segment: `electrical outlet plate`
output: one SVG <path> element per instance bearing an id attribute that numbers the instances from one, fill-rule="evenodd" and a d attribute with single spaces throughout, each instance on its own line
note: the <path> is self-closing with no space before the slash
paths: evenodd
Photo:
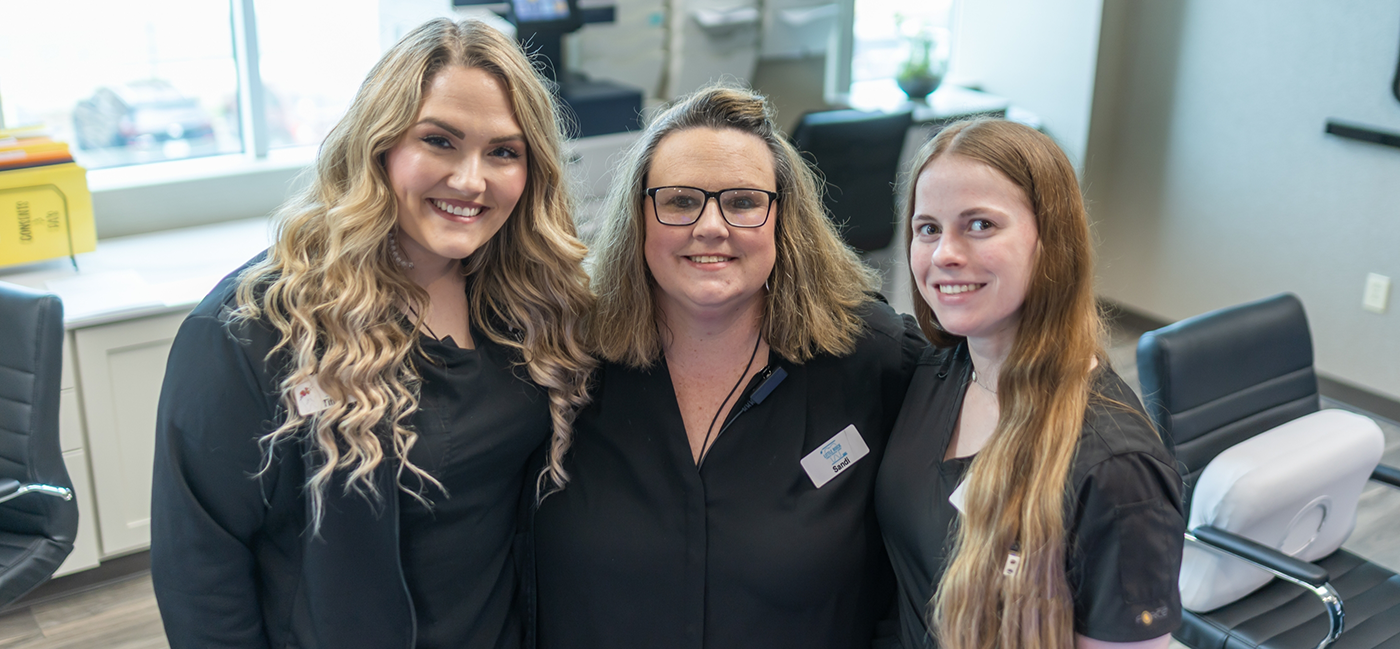
<path id="1" fill-rule="evenodd" d="M 1391 282 L 1391 278 L 1375 273 L 1368 273 L 1366 281 L 1362 306 L 1365 310 L 1380 314 L 1386 313 L 1388 298 Z"/>

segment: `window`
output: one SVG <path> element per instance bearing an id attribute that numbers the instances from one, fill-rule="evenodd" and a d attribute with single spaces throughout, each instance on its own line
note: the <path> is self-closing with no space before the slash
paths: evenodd
<path id="1" fill-rule="evenodd" d="M 266 141 L 271 148 L 318 144 L 348 105 L 361 80 L 379 56 L 379 14 L 376 0 L 150 0 L 118 4 L 103 0 L 68 0 L 61 2 L 16 2 L 6 8 L 7 24 L 62 26 L 64 47 L 53 47 L 54 29 L 11 29 L 0 43 L 0 96 L 3 100 L 3 122 L 14 127 L 43 122 L 55 137 L 69 142 L 79 163 L 90 169 L 241 152 L 266 153 L 256 142 Z M 252 4 L 254 21 L 234 20 Z M 262 119 L 244 119 L 244 110 L 260 110 Z M 246 69 L 250 61 L 259 61 L 257 75 Z"/>
<path id="2" fill-rule="evenodd" d="M 855 0 L 854 40 L 851 79 L 855 82 L 894 78 L 903 62 L 919 47 L 918 39 L 933 38 L 933 58 L 946 62 L 949 50 L 950 14 L 953 0 L 921 0 L 915 3 L 904 0 Z"/>
<path id="3" fill-rule="evenodd" d="M 148 7 L 94 0 L 68 0 L 52 2 L 9 2 L 5 9 L 6 35 L 0 42 L 0 89 L 6 126 L 44 123 L 56 138 L 68 141 L 81 165 L 96 168 L 243 151 L 239 127 L 238 82 L 228 1 L 148 2 Z"/>
<path id="4" fill-rule="evenodd" d="M 117 4 L 107 0 L 5 0 L 2 13 L 8 29 L 0 42 L 0 127 L 43 123 L 54 137 L 68 141 L 78 162 L 87 168 L 100 238 L 265 215 L 283 202 L 299 173 L 313 161 L 317 146 L 348 105 L 364 77 L 386 47 L 416 25 L 437 15 L 451 15 L 450 2 L 439 7 L 393 0 L 134 0 Z"/>
<path id="5" fill-rule="evenodd" d="M 267 135 L 270 148 L 318 145 L 343 114 L 365 76 L 380 56 L 377 4 L 366 0 L 328 2 L 324 0 L 255 0 L 261 80 L 263 85 Z"/>

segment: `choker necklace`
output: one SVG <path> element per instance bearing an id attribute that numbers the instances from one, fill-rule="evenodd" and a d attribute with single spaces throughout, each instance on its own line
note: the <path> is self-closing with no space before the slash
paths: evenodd
<path id="1" fill-rule="evenodd" d="M 971 376 L 973 382 L 979 387 L 988 392 L 994 396 L 997 396 L 997 391 L 993 389 L 987 387 L 978 380 L 977 370 L 973 369 Z"/>

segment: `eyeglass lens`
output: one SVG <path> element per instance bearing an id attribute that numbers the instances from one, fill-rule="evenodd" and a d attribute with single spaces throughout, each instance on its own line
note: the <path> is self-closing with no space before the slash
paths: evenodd
<path id="1" fill-rule="evenodd" d="M 731 189 L 719 193 L 718 201 L 722 215 L 729 224 L 740 227 L 755 227 L 763 224 L 767 219 L 770 200 L 768 194 L 760 191 L 741 189 Z M 659 220 L 665 224 L 686 225 L 695 222 L 701 214 L 707 201 L 706 194 L 693 188 L 665 187 L 657 190 L 654 196 L 655 206 Z"/>

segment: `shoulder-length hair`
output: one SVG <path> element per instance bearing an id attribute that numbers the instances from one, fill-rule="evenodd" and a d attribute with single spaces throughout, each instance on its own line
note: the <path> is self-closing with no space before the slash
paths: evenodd
<path id="1" fill-rule="evenodd" d="M 715 85 L 686 96 L 655 118 L 625 155 L 608 196 L 603 219 L 591 244 L 590 266 L 597 303 L 588 327 L 591 348 L 602 358 L 635 367 L 648 367 L 660 358 L 662 347 L 653 292 L 656 285 L 644 258 L 645 230 L 644 191 L 657 146 L 669 134 L 694 128 L 733 129 L 762 139 L 773 157 L 778 197 L 775 215 L 776 257 L 762 314 L 761 333 L 772 349 L 791 362 L 802 363 L 818 353 L 849 354 L 863 326 L 858 310 L 879 286 L 878 278 L 841 239 L 822 203 L 822 185 L 810 167 L 776 127 L 766 98 L 750 90 Z"/>
<path id="2" fill-rule="evenodd" d="M 1091 369 L 1095 360 L 1108 367 L 1100 342 L 1103 328 L 1094 297 L 1092 254 L 1087 217 L 1073 167 L 1059 147 L 1047 136 L 1024 125 L 1001 120 L 979 120 L 952 124 L 940 132 L 915 158 L 904 204 L 906 228 L 914 215 L 916 183 L 921 172 L 940 157 L 959 156 L 993 167 L 1023 191 L 1034 213 L 1038 237 L 1029 285 L 1021 308 L 1016 337 L 998 377 L 999 420 L 991 438 L 968 469 L 966 503 L 947 568 L 932 601 L 931 621 L 942 646 L 954 649 L 1073 647 L 1074 639 L 1072 600 L 1065 572 L 1066 526 L 1064 506 L 1068 479 L 1091 390 Z M 915 290 L 916 318 L 934 345 L 951 346 L 962 340 L 939 327 L 935 313 Z M 1003 576 L 1003 568 L 1013 547 L 1021 554 L 1020 568 L 1012 577 Z"/>
<path id="3" fill-rule="evenodd" d="M 402 484 L 403 471 L 436 482 L 406 458 L 417 437 L 405 420 L 417 408 L 420 380 L 408 358 L 419 350 L 416 332 L 421 316 L 405 327 L 403 307 L 427 302 L 429 296 L 393 261 L 389 238 L 398 221 L 398 208 L 385 166 L 385 154 L 405 135 L 417 117 L 427 87 L 438 72 L 452 65 L 481 69 L 501 80 L 527 143 L 528 177 L 520 200 L 500 231 L 465 261 L 470 322 L 491 341 L 517 350 L 531 379 L 548 391 L 553 433 L 548 465 L 538 480 L 566 481 L 559 463 L 568 445 L 574 412 L 587 401 L 586 380 L 595 363 L 580 343 L 581 323 L 592 302 L 582 264 L 586 250 L 576 238 L 560 165 L 562 134 L 551 93 L 518 44 L 481 22 L 436 19 L 411 31 L 373 67 L 347 112 L 323 143 L 309 187 L 278 210 L 279 233 L 265 260 L 247 269 L 240 279 L 234 319 L 263 319 L 281 336 L 273 353 L 287 353 L 291 364 L 279 381 L 287 419 L 262 438 L 268 463 L 273 445 L 305 428 L 312 449 L 321 461 L 308 479 L 314 526 L 319 525 L 326 489 L 335 470 L 347 471 L 346 489 L 380 498 L 372 473 L 390 454 L 397 463 L 398 488 L 417 493 Z M 313 376 L 335 404 L 311 418 L 299 415 L 291 392 Z"/>

